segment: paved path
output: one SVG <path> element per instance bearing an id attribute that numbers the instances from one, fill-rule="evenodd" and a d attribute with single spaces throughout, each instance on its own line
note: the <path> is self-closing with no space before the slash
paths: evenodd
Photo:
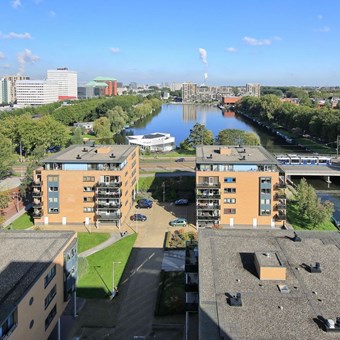
<path id="1" fill-rule="evenodd" d="M 32 206 L 30 203 L 29 205 L 23 208 L 18 212 L 14 215 L 7 219 L 2 225 L 3 227 L 7 227 L 9 225 L 18 218 L 28 211 Z"/>
<path id="2" fill-rule="evenodd" d="M 94 247 L 90 249 L 78 254 L 79 257 L 87 257 L 104 249 L 108 247 L 119 240 L 122 239 L 121 233 L 111 233 L 109 239 Z M 128 236 L 128 233 L 127 233 L 122 237 Z"/>

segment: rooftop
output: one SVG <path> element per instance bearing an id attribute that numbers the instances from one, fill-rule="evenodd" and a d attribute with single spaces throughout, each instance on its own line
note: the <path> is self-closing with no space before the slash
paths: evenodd
<path id="1" fill-rule="evenodd" d="M 336 339 L 340 333 L 327 333 L 320 328 L 315 320 L 320 316 L 333 320 L 340 315 L 339 303 L 340 299 L 339 285 L 340 269 L 339 263 L 340 255 L 340 233 L 304 231 L 298 232 L 301 242 L 293 242 L 294 231 L 272 230 L 222 230 L 206 229 L 200 231 L 199 240 L 199 286 L 200 302 L 199 327 L 200 339 L 310 339 Z M 254 263 L 254 253 L 265 253 L 277 254 L 280 260 L 287 269 L 287 280 L 274 280 L 268 281 L 259 279 Z M 231 306 L 226 302 L 229 294 L 233 296 L 241 292 L 242 306 L 238 307 Z M 321 273 L 312 273 L 307 269 L 309 265 L 315 265 L 317 261 L 321 265 Z M 286 285 L 288 289 L 281 292 L 278 285 Z"/>
<path id="2" fill-rule="evenodd" d="M 0 325 L 16 307 L 21 300 L 26 294 L 28 290 L 48 267 L 73 236 L 75 232 L 66 232 L 44 231 L 35 232 L 29 231 L 2 231 L 0 234 L 0 292 Z"/>
<path id="3" fill-rule="evenodd" d="M 89 87 L 102 87 L 104 88 L 105 86 L 105 89 L 108 85 L 105 83 L 98 82 L 94 81 L 91 81 L 89 82 L 84 86 Z"/>
<path id="4" fill-rule="evenodd" d="M 94 77 L 94 81 L 116 81 L 116 79 L 112 77 L 107 77 L 99 76 L 95 78 Z"/>
<path id="5" fill-rule="evenodd" d="M 212 164 L 210 163 L 219 164 L 217 163 L 224 164 L 277 164 L 277 160 L 265 149 L 261 146 L 236 146 L 214 145 L 206 145 L 202 146 L 198 146 L 196 149 L 196 163 L 201 164 Z"/>
<path id="6" fill-rule="evenodd" d="M 124 161 L 129 155 L 131 153 L 136 150 L 136 146 L 130 145 L 96 145 L 92 146 L 86 145 L 73 145 L 57 153 L 53 154 L 53 156 L 47 158 L 42 161 L 44 163 L 97 163 L 101 162 L 114 163 L 120 163 Z"/>

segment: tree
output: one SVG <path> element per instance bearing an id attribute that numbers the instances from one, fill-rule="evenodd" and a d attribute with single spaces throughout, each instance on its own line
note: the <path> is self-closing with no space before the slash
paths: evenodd
<path id="1" fill-rule="evenodd" d="M 260 145 L 260 140 L 258 136 L 254 133 L 236 129 L 225 129 L 220 131 L 216 139 L 217 144 L 222 145 Z"/>
<path id="2" fill-rule="evenodd" d="M 188 137 L 181 143 L 181 147 L 182 145 L 184 149 L 190 148 L 194 148 L 199 145 L 212 145 L 214 141 L 213 135 L 211 131 L 205 128 L 205 126 L 201 124 L 197 123 L 196 123 L 190 131 L 190 133 Z"/>
<path id="3" fill-rule="evenodd" d="M 10 198 L 9 191 L 3 191 L 1 192 L 0 193 L 0 210 L 6 209 L 8 206 L 8 202 L 9 204 Z"/>
<path id="4" fill-rule="evenodd" d="M 305 218 L 307 223 L 315 227 L 330 220 L 334 211 L 334 204 L 329 201 L 322 202 L 320 198 L 318 198 L 315 189 L 311 185 L 307 183 L 306 179 L 302 178 L 296 189 L 297 191 L 296 197 L 297 199 L 297 205 L 299 214 Z"/>
<path id="5" fill-rule="evenodd" d="M 2 134 L 0 132 L 0 178 L 3 178 L 7 176 L 11 171 L 11 167 L 14 161 L 14 159 L 11 141 Z"/>
<path id="6" fill-rule="evenodd" d="M 72 138 L 71 139 L 71 143 L 74 144 L 82 144 L 83 140 L 82 133 L 82 128 L 80 127 L 76 127 L 78 128 L 74 129 Z"/>
<path id="7" fill-rule="evenodd" d="M 93 129 L 99 142 L 104 144 L 108 142 L 108 144 L 112 142 L 112 133 L 110 127 L 110 122 L 108 118 L 106 117 L 102 117 L 96 120 L 95 120 L 93 125 Z"/>

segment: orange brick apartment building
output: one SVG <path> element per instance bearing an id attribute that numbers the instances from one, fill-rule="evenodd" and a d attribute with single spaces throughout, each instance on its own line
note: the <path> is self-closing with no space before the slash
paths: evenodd
<path id="1" fill-rule="evenodd" d="M 285 178 L 278 165 L 276 159 L 272 156 L 261 146 L 201 146 L 196 148 L 196 179 L 197 227 L 216 225 L 233 227 L 242 226 L 266 226 L 277 227 L 282 226 L 285 222 L 286 201 L 284 192 L 285 184 Z"/>
<path id="2" fill-rule="evenodd" d="M 50 224 L 61 225 L 94 225 L 98 227 L 102 224 L 120 227 L 134 201 L 136 192 L 139 174 L 139 151 L 137 146 L 119 145 L 96 145 L 91 146 L 83 145 L 74 145 L 42 161 L 43 167 L 35 171 L 33 187 L 33 215 L 36 225 L 46 225 Z"/>
<path id="3" fill-rule="evenodd" d="M 60 318 L 68 302 L 75 293 L 77 274 L 77 241 L 75 232 L 65 232 L 43 231 L 36 232 L 30 231 L 6 231 L 0 233 L 0 339 L 23 340 L 42 340 L 47 339 L 56 325 L 60 337 Z"/>

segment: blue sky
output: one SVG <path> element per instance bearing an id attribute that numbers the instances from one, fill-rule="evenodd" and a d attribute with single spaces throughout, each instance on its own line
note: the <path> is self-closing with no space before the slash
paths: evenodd
<path id="1" fill-rule="evenodd" d="M 317 86 L 340 85 L 340 70 L 338 63 L 340 52 L 340 0 L 287 0 L 283 1 L 269 0 L 174 0 L 170 1 L 142 0 L 119 1 L 115 0 L 0 0 L 0 75 L 23 73 L 35 79 L 46 78 L 46 70 L 64 66 L 77 71 L 79 81 L 88 81 L 98 75 L 114 77 L 126 84 L 133 81 L 143 84 L 192 81 L 202 83 L 207 72 L 206 85 L 242 85 L 248 82 L 258 82 L 265 85 L 313 85 Z"/>

